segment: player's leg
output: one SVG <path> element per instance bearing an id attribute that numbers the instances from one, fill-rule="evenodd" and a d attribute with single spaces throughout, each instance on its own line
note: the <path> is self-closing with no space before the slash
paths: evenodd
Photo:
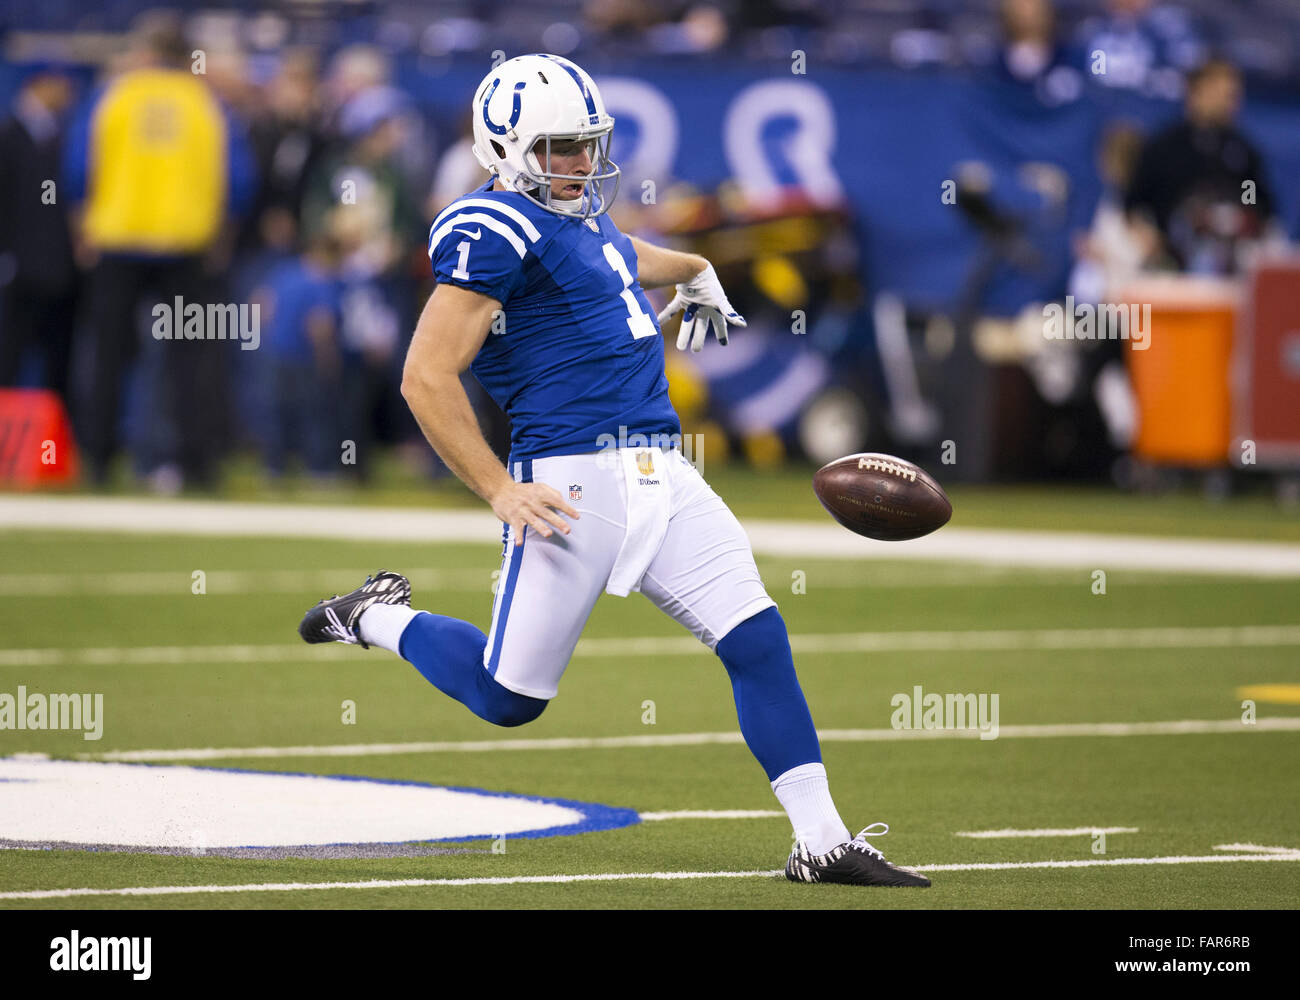
<path id="1" fill-rule="evenodd" d="M 601 469 L 593 454 L 550 457 L 517 463 L 512 472 L 519 481 L 545 483 L 564 495 L 580 511 L 580 518 L 570 521 L 571 532 L 543 537 L 528 527 L 521 545 L 516 546 L 513 532 L 506 533 L 491 622 L 480 666 L 498 685 L 529 698 L 550 699 L 556 695 L 559 683 L 594 606 L 604 587 L 623 537 L 622 523 L 617 520 L 620 500 L 615 470 Z"/>
<path id="2" fill-rule="evenodd" d="M 403 577 L 386 596 L 366 601 L 363 590 L 318 605 L 304 620 L 300 632 L 307 641 L 358 641 L 394 651 L 414 665 L 428 681 L 487 721 L 504 726 L 521 725 L 539 716 L 556 688 L 606 577 L 618 542 L 617 531 L 585 502 L 582 519 L 573 523 L 573 533 L 544 538 L 527 528 L 522 545 L 516 546 L 511 532 L 506 533 L 492 624 L 487 634 L 469 622 L 409 608 L 409 586 Z M 536 479 L 565 490 L 580 474 L 572 458 L 539 459 Z M 515 478 L 533 481 L 533 463 L 516 463 Z M 589 475 L 593 488 L 590 500 L 601 494 Z M 332 610 L 337 626 L 326 617 Z"/>
<path id="3" fill-rule="evenodd" d="M 730 678 L 742 735 L 792 820 L 796 832 L 819 853 L 847 840 L 849 834 L 831 799 L 815 728 L 795 671 L 784 620 L 763 586 L 746 536 L 739 522 L 686 459 L 675 451 L 670 454 L 674 502 L 668 532 L 641 585 L 642 592 L 662 610 L 688 629 L 719 656 Z"/>
<path id="4" fill-rule="evenodd" d="M 796 866 L 800 878 L 806 871 L 830 881 L 857 881 L 863 884 L 929 884 L 922 877 L 900 874 L 860 837 L 851 839 L 831 796 L 814 723 L 796 675 L 786 625 L 763 586 L 747 538 L 736 518 L 680 453 L 673 452 L 674 507 L 665 540 L 642 581 L 641 590 L 662 610 L 687 628 L 719 656 L 731 680 L 739 723 L 745 742 L 762 767 L 797 836 L 805 864 Z M 865 865 L 870 871 L 851 870 L 841 880 L 839 868 L 860 869 Z M 816 867 L 824 858 L 826 867 L 838 866 L 828 874 Z"/>
<path id="5" fill-rule="evenodd" d="M 410 582 L 399 574 L 381 571 L 352 593 L 323 600 L 306 613 L 299 627 L 300 636 L 309 643 L 342 642 L 385 648 L 405 658 L 431 683 L 487 721 L 503 726 L 516 726 L 533 720 L 546 708 L 546 700 L 523 696 L 498 684 L 483 668 L 484 632 L 467 622 L 410 608 Z"/>

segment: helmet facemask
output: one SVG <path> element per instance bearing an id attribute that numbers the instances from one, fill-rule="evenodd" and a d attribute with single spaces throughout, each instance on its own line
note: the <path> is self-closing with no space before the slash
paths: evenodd
<path id="1" fill-rule="evenodd" d="M 526 192 L 548 211 L 585 220 L 604 213 L 616 199 L 620 181 L 620 168 L 610 159 L 609 152 L 612 135 L 612 123 L 598 134 L 547 134 L 537 137 L 525 158 L 526 169 L 520 171 L 516 183 L 519 189 L 532 188 Z M 569 143 L 588 143 L 591 171 L 588 175 L 558 173 L 551 169 L 552 147 Z M 577 198 L 567 199 L 555 197 L 552 192 L 552 181 L 582 183 L 582 192 Z M 538 143 L 546 143 L 540 155 L 536 152 Z"/>

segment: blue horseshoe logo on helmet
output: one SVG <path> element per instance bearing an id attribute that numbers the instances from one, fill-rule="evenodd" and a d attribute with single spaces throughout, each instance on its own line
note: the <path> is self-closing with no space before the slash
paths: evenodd
<path id="1" fill-rule="evenodd" d="M 520 94 L 526 84 L 526 80 L 516 83 L 513 94 L 512 108 L 511 115 L 506 125 L 497 125 L 490 118 L 488 112 L 488 106 L 501 81 L 499 77 L 494 79 L 483 101 L 482 108 L 482 115 L 486 126 L 490 132 L 496 135 L 504 135 L 516 125 L 521 115 L 521 99 Z"/>

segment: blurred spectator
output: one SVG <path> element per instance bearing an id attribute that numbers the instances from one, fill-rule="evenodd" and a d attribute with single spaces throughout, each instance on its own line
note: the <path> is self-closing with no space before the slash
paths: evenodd
<path id="1" fill-rule="evenodd" d="M 341 49 L 333 58 L 325 83 L 327 126 L 336 134 L 346 134 L 350 129 L 343 117 L 373 114 L 377 105 L 388 105 L 385 112 L 398 120 L 395 130 L 396 141 L 391 151 L 391 162 L 403 173 L 406 183 L 416 190 L 425 190 L 430 180 L 433 137 L 427 134 L 425 124 L 404 92 L 394 88 L 392 68 L 388 56 L 372 45 L 356 44 Z"/>
<path id="2" fill-rule="evenodd" d="M 281 252 L 290 252 L 297 247 L 308 181 L 327 147 L 327 138 L 320 121 L 317 97 L 319 82 L 316 56 L 311 51 L 300 50 L 287 53 L 277 74 L 266 87 L 264 112 L 252 121 L 250 134 L 258 165 L 261 184 L 241 243 L 246 246 L 259 245 Z"/>
<path id="3" fill-rule="evenodd" d="M 355 240 L 348 265 L 372 274 L 386 273 L 398 266 L 411 246 L 423 246 L 424 226 L 420 205 L 414 196 L 398 158 L 406 138 L 405 123 L 410 101 L 401 91 L 385 86 L 371 88 L 352 97 L 342 109 L 337 122 L 344 144 L 340 150 L 325 155 L 309 181 L 304 206 L 304 225 L 310 235 L 329 226 L 338 207 L 352 219 L 349 231 Z"/>
<path id="4" fill-rule="evenodd" d="M 312 476 L 321 480 L 339 472 L 341 455 L 338 414 L 341 394 L 342 360 L 339 341 L 340 288 L 337 275 L 339 255 L 337 241 L 324 231 L 313 236 L 302 254 L 275 267 L 255 294 L 267 323 L 259 383 L 263 396 L 259 409 L 270 417 L 265 433 L 265 459 L 268 470 L 277 478 L 285 473 L 289 454 L 298 453 Z"/>
<path id="5" fill-rule="evenodd" d="M 1235 124 L 1244 92 L 1239 71 L 1230 63 L 1215 58 L 1199 68 L 1189 77 L 1184 119 L 1153 136 L 1143 150 L 1124 206 L 1135 223 L 1152 225 L 1159 234 L 1164 253 L 1175 268 L 1200 273 L 1232 273 L 1237 269 L 1236 253 L 1241 243 L 1260 239 L 1275 210 L 1260 154 Z"/>
<path id="6" fill-rule="evenodd" d="M 1103 188 L 1088 232 L 1076 242 L 1075 250 L 1078 260 L 1070 281 L 1070 291 L 1078 301 L 1094 303 L 1112 301 L 1123 284 L 1136 275 L 1146 261 L 1158 248 L 1158 241 L 1149 227 L 1135 227 L 1131 225 L 1124 209 L 1125 193 L 1129 190 L 1142 148 L 1142 135 L 1132 124 L 1120 123 L 1109 128 L 1104 135 L 1098 152 L 1097 165 Z"/>
<path id="7" fill-rule="evenodd" d="M 73 200 L 84 199 L 79 250 L 82 263 L 90 268 L 88 310 L 93 356 L 92 381 L 81 427 L 92 478 L 102 484 L 117 449 L 121 391 L 124 369 L 140 353 L 139 307 L 143 301 L 172 305 L 176 297 L 201 307 L 214 300 L 214 277 L 227 263 L 213 257 L 223 251 L 223 224 L 228 211 L 246 207 L 255 178 L 240 126 L 226 114 L 203 80 L 188 69 L 189 51 L 178 18 L 169 12 L 149 12 L 136 20 L 122 72 L 97 93 L 71 132 L 65 155 L 65 169 Z M 176 428 L 178 472 L 185 483 L 211 485 L 222 440 L 227 342 L 196 339 L 163 342 L 166 410 Z"/>
<path id="8" fill-rule="evenodd" d="M 472 150 L 474 140 L 471 115 L 466 114 L 462 120 L 460 134 L 456 142 L 446 149 L 438 163 L 429 197 L 426 203 L 426 213 L 428 220 L 432 220 L 452 201 L 485 182 L 487 174 L 474 156 Z"/>
<path id="9" fill-rule="evenodd" d="M 398 438 L 397 427 L 412 420 L 400 394 L 400 371 L 404 348 L 415 322 L 410 308 L 414 285 L 402 271 L 377 269 L 372 220 L 352 206 L 340 207 L 333 220 L 341 242 L 340 293 L 340 337 L 344 361 L 340 418 L 344 440 L 352 443 L 351 471 L 363 481 L 370 477 L 374 464 L 374 446 L 378 441 Z"/>
<path id="10" fill-rule="evenodd" d="M 1152 0 L 1106 0 L 1106 14 L 1084 21 L 1079 35 L 1090 77 L 1103 86 L 1138 91 L 1149 96 L 1177 99 L 1182 96 L 1184 75 L 1205 59 L 1203 42 L 1187 14 L 1172 4 L 1154 4 Z M 1104 55 L 1104 67 L 1097 59 Z"/>
<path id="11" fill-rule="evenodd" d="M 76 278 L 64 198 L 57 189 L 64 115 L 74 98 L 70 77 L 54 67 L 37 66 L 29 74 L 18 92 L 10 115 L 0 121 L 0 387 L 16 384 L 26 352 L 40 352 L 44 364 L 40 383 L 67 398 L 71 335 L 73 326 Z"/>
<path id="12" fill-rule="evenodd" d="M 1046 104 L 1054 105 L 1077 99 L 1082 94 L 1082 79 L 1067 50 L 1057 37 L 1054 11 L 1049 0 L 1001 0 L 999 11 L 1004 42 L 998 53 L 998 68 L 1002 76 L 1034 88 L 1037 97 Z"/>

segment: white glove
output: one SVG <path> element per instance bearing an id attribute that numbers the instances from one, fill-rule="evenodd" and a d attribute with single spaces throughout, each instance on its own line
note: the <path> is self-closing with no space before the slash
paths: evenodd
<path id="1" fill-rule="evenodd" d="M 701 352 L 710 324 L 714 329 L 716 337 L 721 346 L 728 343 L 727 323 L 744 328 L 747 324 L 728 301 L 712 265 L 708 264 L 697 276 L 687 283 L 677 284 L 675 297 L 657 317 L 660 325 L 684 308 L 677 341 L 677 349 L 684 350 L 689 342 L 692 352 Z"/>

